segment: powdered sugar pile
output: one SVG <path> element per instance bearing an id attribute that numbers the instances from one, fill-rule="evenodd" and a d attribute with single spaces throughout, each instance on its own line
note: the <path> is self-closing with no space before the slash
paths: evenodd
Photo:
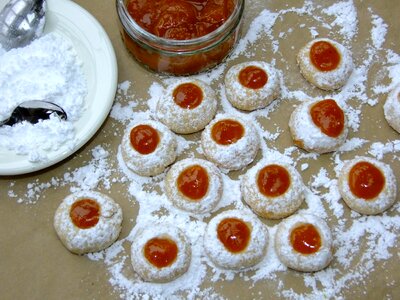
<path id="1" fill-rule="evenodd" d="M 46 152 L 58 150 L 60 146 L 66 144 L 70 147 L 74 147 L 75 131 L 73 124 L 81 115 L 84 110 L 84 100 L 87 93 L 86 81 L 79 60 L 71 42 L 56 33 L 49 33 L 23 48 L 13 49 L 0 56 L 0 120 L 8 118 L 15 107 L 22 102 L 32 100 L 43 100 L 52 102 L 61 106 L 67 112 L 68 122 L 61 121 L 55 116 L 34 125 L 24 122 L 11 127 L 7 126 L 0 127 L 0 147 L 4 148 L 17 154 L 28 156 L 29 161 L 33 162 L 44 161 L 47 157 Z"/>
<path id="2" fill-rule="evenodd" d="M 250 270 L 237 272 L 216 268 L 204 253 L 202 239 L 210 214 L 196 215 L 183 212 L 173 206 L 163 193 L 165 173 L 152 178 L 140 177 L 129 171 L 121 157 L 119 149 L 116 162 L 103 145 L 93 149 L 93 158 L 87 165 L 69 172 L 62 178 L 54 178 L 48 183 L 33 182 L 27 191 L 34 197 L 47 187 L 69 185 L 73 190 L 104 188 L 109 189 L 116 182 L 124 182 L 133 205 L 139 205 L 138 214 L 131 233 L 104 251 L 88 255 L 92 260 L 103 260 L 110 274 L 110 282 L 122 298 L 138 299 L 144 296 L 158 299 L 182 297 L 191 299 L 200 298 L 215 299 L 221 296 L 210 286 L 232 280 L 245 281 L 249 289 L 243 293 L 252 298 L 263 298 L 267 294 L 251 294 L 254 288 L 265 287 L 266 282 L 274 287 L 267 296 L 298 299 L 342 298 L 351 293 L 351 289 L 368 281 L 371 274 L 389 259 L 399 260 L 393 256 L 399 244 L 397 233 L 400 229 L 400 203 L 395 204 L 388 212 L 377 216 L 362 216 L 349 210 L 342 201 L 337 186 L 337 177 L 344 161 L 357 150 L 374 157 L 387 160 L 397 167 L 400 140 L 384 140 L 372 141 L 358 135 L 365 107 L 376 108 L 381 94 L 386 93 L 400 81 L 400 55 L 389 49 L 383 48 L 388 27 L 384 20 L 369 10 L 370 26 L 370 37 L 365 42 L 362 53 L 355 53 L 355 70 L 343 89 L 325 97 L 334 97 L 340 100 L 346 111 L 352 133 L 344 145 L 337 152 L 323 156 L 313 153 L 305 153 L 292 145 L 280 150 L 280 136 L 286 134 L 288 116 L 283 116 L 278 124 L 269 124 L 269 118 L 284 104 L 294 107 L 299 101 L 322 97 L 319 90 L 294 90 L 290 85 L 288 70 L 281 71 L 282 94 L 279 100 L 264 109 L 245 114 L 233 109 L 226 97 L 224 87 L 221 82 L 228 65 L 243 57 L 250 59 L 255 56 L 255 48 L 261 47 L 279 57 L 283 47 L 282 36 L 289 38 L 290 34 L 308 26 L 311 39 L 319 35 L 319 30 L 329 29 L 338 33 L 331 38 L 336 38 L 350 48 L 358 34 L 358 11 L 352 1 L 343 1 L 325 8 L 306 0 L 303 5 L 274 12 L 264 8 L 252 21 L 235 51 L 226 63 L 210 72 L 195 77 L 213 85 L 219 99 L 219 112 L 245 116 L 253 120 L 262 139 L 260 155 L 261 159 L 272 157 L 292 164 L 305 173 L 310 171 L 316 160 L 325 161 L 325 165 L 311 174 L 309 182 L 305 182 L 305 202 L 300 211 L 317 215 L 324 219 L 331 227 L 334 246 L 334 260 L 328 268 L 319 272 L 299 274 L 290 270 L 279 261 L 272 242 L 268 244 L 267 254 L 261 262 Z M 177 225 L 186 233 L 192 246 L 192 260 L 189 272 L 172 282 L 165 284 L 144 283 L 131 269 L 129 248 L 137 229 L 146 224 L 161 223 Z M 157 102 L 163 96 L 164 90 L 175 78 L 158 78 L 148 88 L 149 98 L 144 109 L 132 91 L 139 87 L 128 81 L 121 82 L 111 116 L 114 121 L 125 126 L 133 120 L 143 118 L 154 118 Z M 224 185 L 222 198 L 216 209 L 218 213 L 227 208 L 247 209 L 241 200 L 240 191 L 240 174 L 222 174 Z M 199 139 L 190 140 L 178 135 L 178 158 L 203 155 Z M 287 28 L 283 35 L 273 31 L 274 24 L 286 18 L 292 18 L 311 18 L 314 26 L 309 26 L 300 21 L 299 28 Z M 379 59 L 382 75 L 374 77 L 370 72 L 371 66 Z M 273 242 L 278 223 L 268 223 L 269 240 Z M 301 292 L 285 283 L 287 278 L 299 284 Z M 270 63 L 279 69 L 280 60 L 274 59 Z M 113 131 L 117 139 L 121 138 L 123 132 Z M 10 185 L 9 196 L 17 198 Z M 250 9 L 257 5 L 248 1 Z M 282 58 L 285 64 L 292 58 Z M 388 282 L 386 288 L 394 283 Z M 374 88 L 369 88 L 372 81 Z"/>

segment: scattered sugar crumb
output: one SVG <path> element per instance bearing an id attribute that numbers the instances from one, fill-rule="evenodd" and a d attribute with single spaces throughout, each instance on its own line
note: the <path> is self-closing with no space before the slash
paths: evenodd
<path id="1" fill-rule="evenodd" d="M 340 27 L 339 33 L 343 36 L 349 41 L 350 41 L 355 37 L 358 32 L 358 20 L 357 11 L 352 0 L 347 1 L 343 1 L 336 3 L 329 7 L 322 10 L 322 12 L 330 16 L 334 16 L 335 18 L 331 25 Z"/>
<path id="2" fill-rule="evenodd" d="M 374 269 L 376 264 L 392 257 L 392 251 L 398 243 L 397 233 L 400 229 L 400 216 L 387 214 L 366 217 L 350 211 L 350 218 L 343 218 L 347 209 L 338 192 L 337 177 L 343 163 L 342 156 L 366 147 L 369 154 L 381 160 L 386 154 L 398 160 L 396 153 L 400 150 L 400 141 L 375 142 L 353 137 L 331 156 L 332 170 L 321 168 L 312 175 L 305 192 L 305 204 L 300 211 L 315 214 L 338 225 L 332 228 L 335 252 L 333 264 L 323 271 L 301 275 L 304 285 L 310 292 L 300 294 L 279 280 L 279 275 L 289 271 L 279 260 L 275 252 L 273 240 L 276 230 L 276 225 L 269 226 L 270 238 L 267 254 L 261 263 L 248 271 L 236 272 L 219 269 L 212 265 L 202 252 L 202 237 L 208 216 L 195 216 L 183 213 L 171 205 L 163 193 L 165 173 L 150 179 L 134 175 L 125 165 L 119 151 L 116 158 L 111 157 L 106 145 L 95 146 L 91 151 L 92 158 L 85 165 L 65 173 L 62 178 L 53 178 L 48 182 L 32 181 L 27 187 L 27 193 L 22 197 L 13 192 L 13 185 L 9 186 L 9 195 L 17 201 L 32 204 L 39 200 L 39 196 L 44 190 L 61 186 L 69 186 L 71 191 L 86 189 L 111 188 L 113 183 L 124 182 L 129 185 L 128 192 L 132 202 L 140 206 L 135 226 L 126 238 L 120 240 L 104 251 L 87 255 L 90 260 L 104 262 L 109 273 L 109 281 L 119 296 L 126 299 L 151 298 L 224 299 L 212 288 L 203 289 L 202 284 L 206 277 L 213 282 L 228 281 L 238 277 L 249 283 L 249 293 L 256 298 L 264 298 L 262 293 L 254 294 L 252 287 L 254 283 L 264 280 L 276 280 L 276 289 L 269 295 L 298 299 L 343 298 L 343 292 L 365 281 Z M 178 280 L 165 284 L 144 283 L 130 268 L 129 247 L 137 227 L 150 222 L 172 222 L 185 231 L 193 246 L 192 270 Z M 261 37 L 270 41 L 273 54 L 279 53 L 280 45 L 279 38 L 283 38 L 296 29 L 291 28 L 274 33 L 274 25 L 291 13 L 301 17 L 310 16 L 323 28 L 339 29 L 339 35 L 349 44 L 357 37 L 359 24 L 357 10 L 353 1 L 343 1 L 322 9 L 311 1 L 305 1 L 303 6 L 296 8 L 287 6 L 285 10 L 274 12 L 264 9 L 254 19 L 233 53 L 228 59 L 228 64 L 240 57 L 251 57 L 252 49 Z M 388 74 L 391 83 L 371 91 L 376 94 L 388 90 L 400 81 L 400 56 L 389 49 L 383 49 L 388 28 L 383 19 L 369 9 L 371 15 L 370 44 L 366 45 L 366 55 L 360 61 L 346 86 L 335 94 L 345 105 L 350 127 L 355 136 L 359 128 L 364 105 L 376 105 L 378 100 L 370 98 L 368 88 L 369 68 L 379 51 L 385 51 Z M 115 103 L 111 112 L 111 119 L 124 125 L 135 118 L 153 118 L 157 102 L 162 97 L 164 89 L 174 78 L 162 77 L 150 85 L 147 99 L 137 99 L 131 82 L 125 81 L 119 84 Z M 273 144 L 284 131 L 274 124 L 275 131 L 266 130 L 258 119 L 265 119 L 279 107 L 278 101 L 274 105 L 256 112 L 249 113 L 249 117 L 255 119 L 259 133 L 265 139 L 261 147 L 261 157 L 274 156 L 293 164 L 300 163 L 300 171 L 308 170 L 321 156 L 315 153 L 306 153 L 293 146 L 288 147 L 280 153 L 273 149 Z M 227 174 L 223 174 L 224 188 L 223 196 L 217 210 L 227 207 L 246 208 L 240 198 L 240 178 L 232 178 Z M 217 68 L 196 77 L 210 84 L 216 84 L 222 112 L 242 114 L 231 107 L 225 96 L 223 86 L 218 83 L 227 68 L 225 63 Z M 314 98 L 303 91 L 292 90 L 282 77 L 282 99 L 289 100 L 304 101 Z M 194 152 L 202 154 L 198 141 L 189 141 L 180 135 L 178 139 L 179 152 L 194 156 Z M 319 35 L 317 27 L 309 27 L 310 34 L 313 38 Z M 139 108 L 139 103 L 144 101 L 148 108 L 144 111 Z M 400 205 L 396 204 L 391 210 L 400 213 Z M 306 28 L 303 23 L 297 27 Z M 350 272 L 345 272 L 354 265 Z"/>

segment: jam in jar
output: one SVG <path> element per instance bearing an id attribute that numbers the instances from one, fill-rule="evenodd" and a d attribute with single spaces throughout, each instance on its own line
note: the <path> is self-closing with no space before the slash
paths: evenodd
<path id="1" fill-rule="evenodd" d="M 139 62 L 153 71 L 175 75 L 186 75 L 198 73 L 213 67 L 221 62 L 232 50 L 239 38 L 241 21 L 244 8 L 244 0 L 157 0 L 153 1 L 133 0 L 117 0 L 117 10 L 120 22 L 121 35 L 126 47 Z"/>

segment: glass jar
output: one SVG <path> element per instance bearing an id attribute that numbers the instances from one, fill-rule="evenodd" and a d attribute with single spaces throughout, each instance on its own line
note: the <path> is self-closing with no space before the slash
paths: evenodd
<path id="1" fill-rule="evenodd" d="M 142 28 L 130 15 L 126 7 L 127 0 L 116 0 L 117 11 L 120 23 L 120 28 L 122 39 L 126 47 L 131 53 L 137 61 L 152 70 L 161 73 L 176 75 L 189 75 L 201 72 L 209 69 L 222 62 L 235 46 L 239 38 L 242 18 L 245 4 L 245 0 L 234 0 L 235 6 L 232 13 L 222 25 L 212 32 L 200 37 L 186 40 L 176 40 L 158 37 Z"/>

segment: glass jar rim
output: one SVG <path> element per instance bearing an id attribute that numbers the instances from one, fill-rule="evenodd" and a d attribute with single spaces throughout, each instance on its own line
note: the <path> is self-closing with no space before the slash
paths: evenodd
<path id="1" fill-rule="evenodd" d="M 147 31 L 138 24 L 134 20 L 130 15 L 125 5 L 125 0 L 116 0 L 117 6 L 117 11 L 121 22 L 126 29 L 129 25 L 129 28 L 133 29 L 134 33 L 138 35 L 142 42 L 150 42 L 153 46 L 156 45 L 164 50 L 184 49 L 187 47 L 189 48 L 210 43 L 211 45 L 216 39 L 220 40 L 221 36 L 228 35 L 239 23 L 243 14 L 245 4 L 245 0 L 236 0 L 237 5 L 235 7 L 232 13 L 226 21 L 219 27 L 215 30 L 205 35 L 196 38 L 184 40 L 179 40 L 169 39 L 157 36 Z"/>

